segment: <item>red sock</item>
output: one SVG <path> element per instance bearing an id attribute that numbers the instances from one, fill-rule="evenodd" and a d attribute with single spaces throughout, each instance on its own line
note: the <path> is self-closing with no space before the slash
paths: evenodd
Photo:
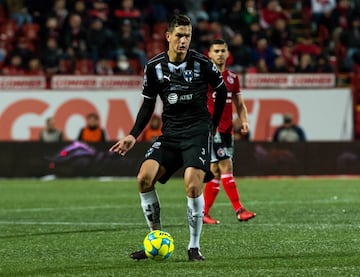
<path id="1" fill-rule="evenodd" d="M 225 174 L 221 174 L 221 180 L 225 191 L 232 205 L 235 212 L 239 210 L 242 206 L 240 202 L 239 194 L 237 188 L 234 178 L 232 173 L 223 173 Z"/>
<path id="2" fill-rule="evenodd" d="M 220 180 L 215 178 L 210 181 L 206 183 L 204 191 L 204 199 L 205 201 L 204 214 L 207 215 L 215 200 L 220 190 L 220 185 L 219 187 L 220 181 Z"/>

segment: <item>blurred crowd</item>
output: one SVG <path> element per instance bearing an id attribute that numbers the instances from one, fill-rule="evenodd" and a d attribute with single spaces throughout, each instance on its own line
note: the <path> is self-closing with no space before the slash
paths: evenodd
<path id="1" fill-rule="evenodd" d="M 231 54 L 227 65 L 236 72 L 285 73 L 306 73 L 351 72 L 354 63 L 360 63 L 360 0 L 286 0 L 207 0 L 201 1 L 179 0 L 24 0 L 0 0 L 0 75 L 43 75 L 50 77 L 55 74 L 96 74 L 100 75 L 131 74 L 141 74 L 144 66 L 149 58 L 166 48 L 165 34 L 169 17 L 176 13 L 185 13 L 192 19 L 193 27 L 192 48 L 206 54 L 211 39 L 222 38 L 228 42 Z"/>

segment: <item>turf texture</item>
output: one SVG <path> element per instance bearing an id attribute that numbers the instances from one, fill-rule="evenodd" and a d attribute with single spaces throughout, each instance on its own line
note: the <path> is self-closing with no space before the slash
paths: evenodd
<path id="1" fill-rule="evenodd" d="M 219 225 L 204 225 L 201 241 L 201 251 L 206 258 L 205 262 L 188 262 L 186 250 L 189 232 L 186 217 L 186 201 L 183 180 L 174 178 L 165 185 L 158 184 L 157 188 L 161 203 L 163 228 L 173 236 L 175 241 L 175 251 L 169 260 L 158 262 L 150 260 L 134 261 L 129 258 L 130 253 L 141 248 L 141 243 L 148 230 L 141 209 L 135 178 L 114 180 L 108 179 L 68 179 L 44 181 L 38 179 L 0 180 L 0 276 L 227 276 L 360 276 L 360 180 L 335 178 L 324 179 L 296 178 L 267 179 L 247 178 L 236 179 L 244 206 L 258 215 L 248 222 L 238 222 L 225 193 L 221 191 L 211 211 L 212 216 L 222 221 Z"/>

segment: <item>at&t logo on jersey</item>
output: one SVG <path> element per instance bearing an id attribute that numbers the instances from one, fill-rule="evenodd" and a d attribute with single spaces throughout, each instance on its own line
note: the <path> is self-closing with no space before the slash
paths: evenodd
<path id="1" fill-rule="evenodd" d="M 177 103 L 178 99 L 178 95 L 175 93 L 170 93 L 167 98 L 169 103 L 169 104 L 173 104 Z"/>

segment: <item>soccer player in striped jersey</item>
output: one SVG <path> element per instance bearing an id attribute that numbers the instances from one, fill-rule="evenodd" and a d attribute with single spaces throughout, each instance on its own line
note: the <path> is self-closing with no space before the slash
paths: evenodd
<path id="1" fill-rule="evenodd" d="M 162 133 L 145 154 L 145 159 L 141 166 L 137 177 L 142 208 L 148 225 L 151 230 L 161 230 L 160 203 L 155 187 L 156 182 L 165 183 L 179 169 L 184 167 L 184 180 L 187 199 L 187 214 L 190 236 L 188 247 L 188 256 L 190 261 L 201 261 L 205 259 L 200 250 L 200 237 L 203 223 L 204 201 L 202 190 L 203 184 L 211 174 L 210 163 L 211 138 L 219 123 L 225 105 L 227 90 L 220 72 L 208 57 L 189 48 L 192 32 L 191 21 L 186 15 L 176 15 L 170 20 L 166 37 L 169 44 L 169 49 L 152 58 L 147 64 L 144 75 L 144 84 L 142 93 L 144 98 L 134 125 L 128 136 L 119 140 L 109 150 L 124 155 L 134 146 L 137 138 L 150 120 L 154 110 L 157 96 L 161 99 L 163 104 L 162 121 Z M 214 112 L 212 118 L 207 108 L 208 84 L 217 91 L 214 107 Z M 147 259 L 143 249 L 130 254 L 131 258 L 138 260 Z"/>
<path id="2" fill-rule="evenodd" d="M 209 212 L 220 190 L 220 183 L 221 183 L 230 201 L 235 212 L 236 216 L 239 221 L 246 221 L 256 216 L 256 214 L 244 208 L 241 202 L 233 174 L 233 163 L 232 159 L 233 153 L 233 104 L 235 105 L 237 114 L 241 122 L 241 134 L 246 135 L 249 131 L 249 127 L 247 109 L 244 100 L 241 95 L 239 79 L 236 73 L 229 71 L 226 67 L 226 61 L 229 55 L 227 44 L 224 40 L 213 40 L 210 44 L 208 55 L 222 74 L 228 92 L 225 107 L 221 117 L 217 133 L 215 134 L 213 142 L 213 150 L 211 156 L 211 170 L 215 177 L 211 181 L 207 182 L 204 191 L 205 207 L 203 220 L 205 224 L 218 224 L 219 221 L 211 217 Z M 214 100 L 216 96 L 216 92 L 209 86 L 208 93 L 208 108 L 211 114 L 213 114 L 214 108 Z"/>

